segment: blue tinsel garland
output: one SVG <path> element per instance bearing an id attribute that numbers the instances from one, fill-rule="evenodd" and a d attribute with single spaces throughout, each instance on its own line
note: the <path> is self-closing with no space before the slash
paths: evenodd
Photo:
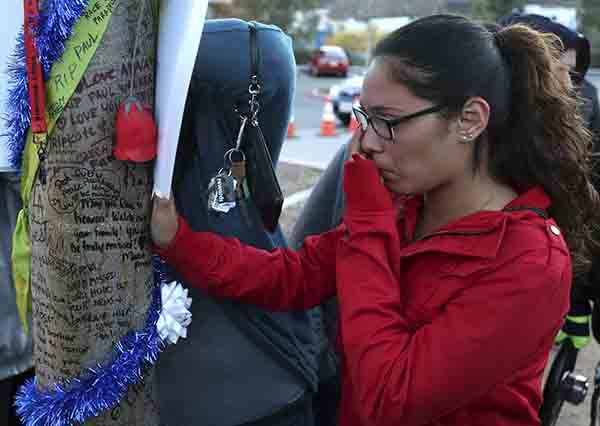
<path id="1" fill-rule="evenodd" d="M 161 310 L 161 286 L 166 283 L 169 275 L 165 264 L 156 256 L 153 260 L 155 286 L 151 304 L 143 331 L 132 331 L 121 338 L 114 346 L 114 356 L 111 362 L 100 364 L 88 369 L 81 377 L 70 380 L 63 384 L 55 384 L 53 389 L 41 390 L 36 386 L 35 379 L 30 379 L 19 391 L 16 398 L 17 413 L 26 426 L 67 426 L 84 423 L 84 421 L 116 406 L 126 394 L 130 386 L 140 383 L 144 374 L 156 361 L 159 354 L 164 348 L 165 344 L 159 335 L 156 326 Z"/>
<path id="2" fill-rule="evenodd" d="M 22 29 L 18 36 L 15 50 L 8 65 L 9 85 L 6 109 L 7 113 L 4 118 L 7 122 L 7 139 L 9 158 L 12 167 L 20 170 L 21 168 L 26 135 L 31 123 L 23 31 Z M 67 40 L 71 37 L 74 25 L 82 15 L 88 4 L 88 0 L 46 0 L 40 13 L 39 32 L 37 39 L 38 53 L 45 80 L 49 78 L 51 66 L 61 58 L 65 48 Z"/>

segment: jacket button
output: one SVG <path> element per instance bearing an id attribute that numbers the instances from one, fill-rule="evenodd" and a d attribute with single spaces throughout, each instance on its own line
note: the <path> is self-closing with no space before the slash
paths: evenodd
<path id="1" fill-rule="evenodd" d="M 552 225 L 550 226 L 550 230 L 554 235 L 558 236 L 560 235 L 560 231 L 559 228 L 554 225 Z"/>

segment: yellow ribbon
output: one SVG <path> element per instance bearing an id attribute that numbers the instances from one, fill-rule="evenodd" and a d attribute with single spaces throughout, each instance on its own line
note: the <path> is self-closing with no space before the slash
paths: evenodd
<path id="1" fill-rule="evenodd" d="M 46 92 L 48 135 L 52 132 L 66 105 L 75 91 L 98 47 L 109 24 L 113 9 L 114 0 L 90 0 L 83 14 L 74 26 L 72 35 L 67 42 L 62 58 L 52 66 L 49 79 L 45 85 Z M 29 233 L 28 212 L 29 198 L 37 174 L 39 163 L 36 146 L 32 140 L 32 134 L 28 131 L 23 160 L 21 182 L 21 195 L 23 207 L 18 216 L 15 230 L 13 235 L 12 262 L 13 277 L 16 290 L 16 301 L 23 329 L 28 330 L 27 313 L 31 305 L 30 280 L 31 273 L 30 266 L 31 247 Z M 54 84 L 60 80 L 63 84 Z"/>

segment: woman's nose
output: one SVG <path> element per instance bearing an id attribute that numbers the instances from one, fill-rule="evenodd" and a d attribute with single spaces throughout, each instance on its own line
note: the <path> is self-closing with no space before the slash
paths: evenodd
<path id="1" fill-rule="evenodd" d="M 373 129 L 369 126 L 366 131 L 361 141 L 360 149 L 364 154 L 369 155 L 382 152 L 384 149 L 383 140 L 375 133 Z"/>

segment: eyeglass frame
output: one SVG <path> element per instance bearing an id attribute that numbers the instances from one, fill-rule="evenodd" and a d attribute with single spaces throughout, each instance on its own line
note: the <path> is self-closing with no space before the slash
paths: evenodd
<path id="1" fill-rule="evenodd" d="M 372 116 L 385 123 L 388 129 L 388 133 L 387 137 L 379 133 L 373 124 L 373 119 L 362 107 L 354 106 L 352 109 L 359 124 L 363 131 L 366 131 L 369 125 L 378 136 L 385 140 L 391 141 L 393 143 L 395 139 L 395 133 L 394 128 L 402 123 L 418 117 L 439 112 L 445 108 L 441 105 L 436 105 L 402 116 L 387 118 L 376 115 Z M 367 125 L 363 127 L 361 123 L 360 116 L 361 115 L 366 119 Z"/>

